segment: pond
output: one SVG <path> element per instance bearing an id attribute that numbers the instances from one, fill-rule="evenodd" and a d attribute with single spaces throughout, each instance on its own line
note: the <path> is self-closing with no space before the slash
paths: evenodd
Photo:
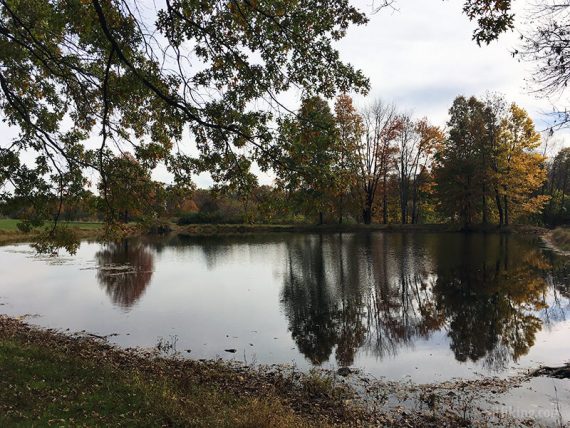
<path id="1" fill-rule="evenodd" d="M 0 247 L 0 312 L 15 316 L 31 315 L 29 321 L 42 326 L 111 336 L 110 341 L 129 347 L 171 346 L 189 358 L 224 358 L 259 364 L 286 363 L 304 370 L 314 366 L 326 368 L 356 367 L 373 376 L 396 380 L 407 379 L 417 382 L 437 382 L 457 377 L 472 378 L 481 375 L 507 375 L 542 364 L 561 365 L 570 359 L 570 262 L 545 249 L 536 238 L 498 234 L 421 233 L 376 232 L 333 234 L 257 234 L 237 236 L 142 238 L 111 244 L 84 242 L 75 256 L 41 257 L 25 244 Z"/>

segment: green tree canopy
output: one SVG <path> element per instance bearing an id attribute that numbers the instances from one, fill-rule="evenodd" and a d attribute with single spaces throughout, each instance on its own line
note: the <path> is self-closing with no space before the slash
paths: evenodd
<path id="1" fill-rule="evenodd" d="M 435 171 L 441 210 L 451 218 L 459 220 L 466 228 L 477 222 L 488 223 L 492 218 L 498 218 L 499 225 L 508 224 L 512 219 L 541 210 L 548 197 L 537 194 L 546 178 L 546 171 L 544 167 L 544 157 L 536 152 L 541 140 L 540 136 L 535 130 L 533 121 L 523 109 L 514 104 L 507 108 L 503 99 L 490 97 L 485 103 L 473 97 L 468 99 L 461 96 L 456 98 L 450 110 L 450 115 L 448 137 L 436 155 L 437 163 Z"/>

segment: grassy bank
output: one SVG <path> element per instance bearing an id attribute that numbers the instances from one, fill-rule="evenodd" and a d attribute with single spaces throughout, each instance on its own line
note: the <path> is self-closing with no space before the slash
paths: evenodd
<path id="1" fill-rule="evenodd" d="M 299 426 L 308 425 L 308 421 L 295 414 L 278 400 L 269 396 L 259 400 L 241 396 L 206 384 L 196 384 L 183 387 L 179 380 L 159 374 L 148 375 L 144 371 L 130 367 L 119 370 L 112 360 L 101 363 L 101 358 L 95 359 L 69 355 L 66 351 L 55 351 L 19 340 L 13 339 L 0 342 L 0 366 L 2 374 L 0 396 L 0 426 L 12 426 L 19 424 L 99 426 L 123 425 L 168 426 L 198 425 L 205 426 Z M 163 368 L 158 366 L 154 369 L 158 371 Z"/>
<path id="2" fill-rule="evenodd" d="M 454 225 L 435 224 L 429 225 L 372 224 L 371 225 L 357 224 L 350 225 L 340 224 L 306 225 L 277 225 L 251 224 L 201 224 L 197 225 L 178 226 L 175 230 L 180 234 L 187 235 L 239 234 L 244 233 L 329 233 L 344 233 L 374 231 L 420 231 L 443 232 L 455 232 L 461 229 Z"/>
<path id="3" fill-rule="evenodd" d="M 316 371 L 304 374 L 293 369 L 276 366 L 255 369 L 220 361 L 183 359 L 177 356 L 164 357 L 153 351 L 121 349 L 88 335 L 70 335 L 31 326 L 21 320 L 0 315 L 0 426 L 130 426 L 271 427 L 381 426 L 392 427 L 543 426 L 532 419 L 518 419 L 498 409 L 491 412 L 485 405 L 497 404 L 498 395 L 521 386 L 528 376 L 508 378 L 459 379 L 436 384 L 416 384 L 405 382 L 375 380 L 355 374 L 345 379 L 331 373 Z"/>
<path id="4" fill-rule="evenodd" d="M 293 225 L 240 224 L 194 224 L 181 226 L 171 223 L 167 226 L 176 234 L 187 236 L 234 235 L 257 233 L 350 233 L 382 231 L 387 232 L 425 232 L 444 233 L 465 232 L 461 226 L 453 224 L 373 224 L 369 225 L 357 224 Z M 19 220 L 11 219 L 0 219 L 0 244 L 6 244 L 16 242 L 32 241 L 35 237 L 34 233 L 23 234 L 17 227 Z M 475 226 L 467 231 L 477 233 L 516 233 L 538 235 L 542 235 L 548 231 L 544 228 L 525 225 L 518 225 L 500 228 L 493 225 L 487 226 Z M 68 222 L 62 224 L 73 228 L 79 237 L 83 239 L 98 237 L 103 227 L 103 223 L 93 222 Z M 131 235 L 142 234 L 133 222 Z"/>
<path id="5" fill-rule="evenodd" d="M 118 349 L 96 340 L 70 336 L 34 328 L 14 319 L 0 316 L 0 426 L 27 425 L 68 425 L 91 426 L 126 425 L 161 426 L 219 426 L 270 427 L 352 425 L 356 420 L 374 422 L 360 411 L 349 407 L 345 401 L 348 391 L 312 375 L 302 382 L 278 373 L 258 375 L 214 361 L 202 362 L 164 358 Z"/>
<path id="6" fill-rule="evenodd" d="M 36 236 L 34 232 L 28 233 L 24 233 L 19 230 L 17 225 L 21 220 L 13 219 L 0 219 L 0 244 L 6 244 L 16 242 L 32 241 Z M 97 222 L 62 222 L 61 224 L 71 227 L 74 229 L 79 237 L 84 239 L 97 237 L 103 226 L 103 223 Z"/>
<path id="7" fill-rule="evenodd" d="M 22 425 L 27 426 L 208 426 L 246 427 L 375 426 L 480 426 L 476 422 L 487 424 L 488 420 L 465 419 L 464 403 L 472 403 L 474 397 L 486 388 L 502 388 L 495 382 L 489 386 L 489 381 L 445 385 L 439 390 L 432 385 L 419 386 L 377 382 L 361 384 L 376 401 L 370 402 L 360 400 L 352 387 L 336 376 L 313 372 L 306 374 L 280 368 L 253 369 L 219 361 L 196 361 L 179 358 L 160 357 L 155 353 L 120 349 L 89 337 L 68 335 L 31 326 L 19 320 L 0 315 L 0 426 Z M 415 408 L 385 405 L 389 396 L 398 397 L 403 403 L 411 400 L 417 403 Z"/>
<path id="8" fill-rule="evenodd" d="M 346 225 L 333 224 L 317 225 L 270 225 L 256 224 L 252 225 L 244 224 L 195 224 L 197 225 L 173 226 L 173 231 L 184 236 L 255 233 L 351 233 L 380 231 L 389 232 L 435 232 L 443 233 L 468 232 L 479 233 L 483 232 L 494 233 L 516 233 L 538 235 L 545 233 L 546 229 L 540 227 L 524 225 L 518 225 L 500 228 L 494 225 L 484 226 L 474 226 L 466 231 L 459 225 L 451 224 L 376 224 L 366 225 L 362 224 Z"/>

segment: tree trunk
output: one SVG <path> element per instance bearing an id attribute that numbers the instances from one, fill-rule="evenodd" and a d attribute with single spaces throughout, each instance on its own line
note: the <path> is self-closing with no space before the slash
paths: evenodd
<path id="1" fill-rule="evenodd" d="M 383 181 L 383 224 L 387 224 L 388 220 L 387 211 L 387 179 L 386 174 L 384 174 Z"/>
<path id="2" fill-rule="evenodd" d="M 321 212 L 323 211 L 319 212 L 319 225 L 323 225 L 323 212 Z"/>
<path id="3" fill-rule="evenodd" d="M 505 226 L 508 226 L 509 224 L 509 214 L 508 199 L 506 195 L 504 197 L 504 214 Z"/>
<path id="4" fill-rule="evenodd" d="M 503 225 L 503 210 L 502 206 L 498 189 L 495 186 L 495 201 L 496 203 L 499 216 L 499 226 L 502 227 Z"/>
<path id="5" fill-rule="evenodd" d="M 486 188 L 486 184 L 483 184 L 482 189 L 483 193 L 482 198 L 482 224 L 487 226 L 488 222 L 488 216 L 489 216 L 488 212 L 488 208 L 486 194 L 487 189 Z"/>
<path id="6" fill-rule="evenodd" d="M 408 201 L 408 186 L 407 181 L 405 177 L 400 177 L 399 194 L 400 203 L 401 221 L 402 225 L 407 223 L 408 213 L 407 209 Z"/>
<path id="7" fill-rule="evenodd" d="M 561 210 L 564 207 L 565 193 L 567 182 L 568 172 L 567 168 L 564 175 L 564 179 L 562 187 L 561 208 L 560 206 Z"/>
<path id="8" fill-rule="evenodd" d="M 370 207 L 367 206 L 363 211 L 363 218 L 364 224 L 371 224 L 372 217 L 372 213 Z"/>
<path id="9" fill-rule="evenodd" d="M 339 198 L 339 224 L 342 224 L 343 222 L 343 196 L 342 191 Z"/>
<path id="10" fill-rule="evenodd" d="M 371 224 L 372 220 L 372 208 L 374 196 L 374 187 L 369 184 L 364 187 L 365 197 L 365 201 L 364 208 L 362 212 L 362 216 L 364 224 Z"/>
<path id="11" fill-rule="evenodd" d="M 411 223 L 413 224 L 417 224 L 418 213 L 417 212 L 417 185 L 414 181 L 413 187 L 412 204 Z"/>
<path id="12" fill-rule="evenodd" d="M 470 184 L 470 178 L 468 178 L 467 183 L 463 185 L 463 198 L 461 210 L 461 215 L 464 229 L 470 229 L 472 221 L 471 204 L 471 196 L 469 190 L 471 188 Z"/>
<path id="13" fill-rule="evenodd" d="M 407 195 L 405 190 L 404 193 L 401 198 L 401 220 L 402 224 L 407 224 L 408 213 L 407 212 Z"/>

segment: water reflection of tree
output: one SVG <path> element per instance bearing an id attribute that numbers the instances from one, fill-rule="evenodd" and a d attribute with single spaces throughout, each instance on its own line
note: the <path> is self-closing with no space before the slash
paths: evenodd
<path id="1" fill-rule="evenodd" d="M 432 332 L 446 328 L 451 341 L 451 348 L 458 361 L 483 361 L 488 368 L 499 370 L 512 360 L 516 360 L 528 352 L 542 323 L 536 312 L 545 309 L 544 293 L 548 287 L 545 274 L 551 267 L 534 245 L 503 235 L 451 235 L 447 236 L 400 234 L 365 234 L 361 235 L 330 235 L 297 237 L 287 241 L 287 265 L 282 294 L 282 302 L 292 336 L 302 353 L 315 365 L 329 360 L 336 347 L 336 361 L 342 365 L 352 364 L 358 348 L 364 348 L 379 357 L 397 354 L 400 348 L 412 345 L 418 338 L 428 338 Z"/>
<path id="2" fill-rule="evenodd" d="M 390 256 L 384 234 L 370 235 L 325 235 L 300 238 L 289 242 L 287 249 L 287 268 L 282 295 L 282 300 L 292 335 L 302 353 L 314 364 L 321 364 L 328 360 L 336 346 L 336 360 L 341 365 L 352 365 L 358 348 L 365 347 L 379 357 L 390 354 L 395 355 L 399 347 L 409 345 L 414 337 L 427 335 L 442 323 L 434 312 L 427 283 L 429 279 L 425 266 L 426 260 L 408 260 L 413 254 L 405 256 L 399 267 L 394 264 L 395 257 Z"/>
<path id="3" fill-rule="evenodd" d="M 342 236 L 320 235 L 318 236 L 304 236 L 288 241 L 287 250 L 287 265 L 282 293 L 282 300 L 292 336 L 301 352 L 314 364 L 319 365 L 327 361 L 336 345 L 336 358 L 340 365 L 352 365 L 356 351 L 361 345 L 364 339 L 365 331 L 363 321 L 365 314 L 358 288 L 360 284 L 355 277 L 354 264 L 345 255 L 345 245 L 342 241 Z"/>
<path id="4" fill-rule="evenodd" d="M 153 272 L 153 255 L 143 243 L 131 240 L 123 240 L 125 241 L 108 244 L 96 253 L 95 257 L 98 265 L 97 278 L 100 284 L 115 304 L 124 308 L 129 308 L 139 300 L 150 282 Z"/>
<path id="5" fill-rule="evenodd" d="M 397 354 L 399 348 L 412 345 L 415 339 L 428 337 L 431 332 L 440 328 L 444 319 L 436 312 L 431 291 L 431 260 L 424 254 L 417 251 L 422 244 L 416 242 L 417 237 L 409 234 L 396 234 L 392 235 L 366 235 L 361 243 L 356 244 L 362 246 L 366 255 L 366 268 L 367 276 L 363 279 L 369 286 L 367 306 L 369 316 L 368 329 L 369 333 L 368 346 L 379 357 Z"/>
<path id="6" fill-rule="evenodd" d="M 548 255 L 551 268 L 546 271 L 545 275 L 550 286 L 548 292 L 543 294 L 543 299 L 547 304 L 540 314 L 544 323 L 548 326 L 560 321 L 565 321 L 570 318 L 570 265 L 566 256 L 560 256 L 551 252 L 546 255 Z"/>
<path id="7" fill-rule="evenodd" d="M 507 235 L 471 235 L 455 241 L 453 246 L 446 245 L 438 249 L 437 278 L 434 289 L 439 310 L 443 313 L 448 324 L 451 347 L 458 361 L 476 361 L 484 359 L 484 363 L 489 369 L 502 370 L 511 359 L 515 361 L 527 353 L 534 343 L 536 333 L 540 330 L 542 323 L 533 312 L 544 308 L 543 294 L 548 285 L 540 272 L 546 267 L 544 257 L 533 246 L 519 240 L 515 241 Z"/>
<path id="8" fill-rule="evenodd" d="M 201 257 L 208 269 L 212 270 L 229 262 L 232 257 L 243 258 L 244 252 L 252 252 L 264 253 L 267 248 L 279 245 L 283 243 L 283 237 L 279 234 L 268 234 L 202 235 L 191 236 L 177 235 L 171 235 L 165 238 L 163 237 L 149 241 L 149 245 L 159 254 L 164 248 L 168 247 L 169 251 L 182 255 L 187 255 L 189 252 L 196 251 Z"/>

